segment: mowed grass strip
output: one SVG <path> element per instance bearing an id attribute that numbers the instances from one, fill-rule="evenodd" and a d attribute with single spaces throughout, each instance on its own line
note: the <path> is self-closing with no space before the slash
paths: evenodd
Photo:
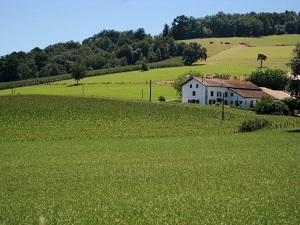
<path id="1" fill-rule="evenodd" d="M 0 224 L 37 224 L 40 216 L 44 216 L 46 224 L 245 224 L 299 224 L 300 179 L 299 174 L 300 167 L 299 140 L 299 133 L 277 130 L 240 134 L 210 135 L 175 137 L 125 138 L 90 140 L 71 140 L 51 141 L 5 142 L 0 143 L 0 155 L 1 159 L 0 170 Z"/>

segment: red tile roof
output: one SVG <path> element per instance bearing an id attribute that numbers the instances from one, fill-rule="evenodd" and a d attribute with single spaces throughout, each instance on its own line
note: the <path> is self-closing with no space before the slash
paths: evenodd
<path id="1" fill-rule="evenodd" d="M 200 82 L 204 85 L 210 87 L 223 87 L 241 89 L 256 90 L 260 90 L 260 88 L 254 84 L 250 82 L 240 81 L 225 80 L 221 79 L 209 78 L 195 77 L 193 78 Z"/>

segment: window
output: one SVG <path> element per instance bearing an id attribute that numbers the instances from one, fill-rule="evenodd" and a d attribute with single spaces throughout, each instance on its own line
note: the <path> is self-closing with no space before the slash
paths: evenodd
<path id="1" fill-rule="evenodd" d="M 233 105 L 233 101 L 231 101 L 230 104 Z"/>
<path id="2" fill-rule="evenodd" d="M 224 96 L 227 97 L 228 95 L 228 91 L 227 93 L 226 91 Z"/>
<path id="3" fill-rule="evenodd" d="M 196 96 L 196 91 L 193 91 L 192 94 L 192 96 Z"/>
<path id="4" fill-rule="evenodd" d="M 231 93 L 231 97 L 233 97 L 233 93 Z"/>
<path id="5" fill-rule="evenodd" d="M 196 88 L 198 88 L 198 84 L 196 84 Z"/>
<path id="6" fill-rule="evenodd" d="M 221 97 L 221 92 L 218 91 L 217 93 L 217 97 Z"/>
<path id="7" fill-rule="evenodd" d="M 215 104 L 217 102 L 213 99 L 210 99 L 209 102 L 209 104 Z"/>
<path id="8" fill-rule="evenodd" d="M 190 84 L 190 88 L 192 88 L 192 84 Z"/>
<path id="9" fill-rule="evenodd" d="M 211 96 L 214 96 L 214 91 L 211 91 Z"/>

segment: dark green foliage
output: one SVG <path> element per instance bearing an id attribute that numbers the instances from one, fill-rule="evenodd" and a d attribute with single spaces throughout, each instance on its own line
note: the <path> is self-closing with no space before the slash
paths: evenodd
<path id="1" fill-rule="evenodd" d="M 295 34 L 300 33 L 300 14 L 292 11 L 287 11 L 280 13 L 255 13 L 253 12 L 245 14 L 226 14 L 223 12 L 219 12 L 214 15 L 201 18 L 188 17 L 184 15 L 178 16 L 174 19 L 169 30 L 169 35 L 173 36 L 176 40 L 180 40 L 198 38 L 221 37 L 240 37 L 261 36 L 265 36 L 279 34 Z"/>
<path id="2" fill-rule="evenodd" d="M 296 46 L 293 50 L 293 55 L 294 55 L 290 61 L 287 65 L 291 67 L 292 72 L 295 74 L 300 74 L 300 43 L 299 41 L 296 45 Z M 300 26 L 299 27 L 300 29 Z"/>
<path id="3" fill-rule="evenodd" d="M 85 77 L 87 72 L 87 68 L 83 65 L 78 63 L 76 65 L 75 63 L 71 69 L 72 77 L 77 81 L 77 85 L 78 85 L 78 81 Z"/>
<path id="4" fill-rule="evenodd" d="M 141 70 L 144 71 L 148 71 L 149 69 L 148 65 L 146 64 L 148 63 L 143 62 L 141 66 Z"/>
<path id="5" fill-rule="evenodd" d="M 178 45 L 172 37 L 168 35 L 164 36 L 160 35 L 153 37 L 145 32 L 144 28 L 140 28 L 135 31 L 130 30 L 122 32 L 111 30 L 105 30 L 89 38 L 84 40 L 82 44 L 78 42 L 71 41 L 64 43 L 59 43 L 48 46 L 43 50 L 36 47 L 28 53 L 22 52 L 14 53 L 0 58 L 0 82 L 4 82 L 22 80 L 43 77 L 53 76 L 71 72 L 71 68 L 73 64 L 78 63 L 85 65 L 89 70 L 93 70 L 123 66 L 140 64 L 141 61 L 148 63 L 156 62 L 178 56 L 182 56 L 183 49 L 178 50 Z"/>
<path id="6" fill-rule="evenodd" d="M 287 105 L 282 101 L 274 101 L 266 96 L 259 101 L 258 102 L 255 107 L 257 115 L 258 114 L 263 114 L 280 115 L 289 115 L 290 111 Z"/>
<path id="7" fill-rule="evenodd" d="M 195 62 L 200 59 L 202 59 L 206 60 L 207 56 L 206 52 L 206 48 L 204 48 L 199 44 L 195 42 L 192 42 L 185 48 L 182 55 L 183 55 L 183 59 L 182 59 L 185 65 L 191 65 Z"/>
<path id="8" fill-rule="evenodd" d="M 258 54 L 257 61 L 259 61 L 260 59 L 261 64 L 260 68 L 262 68 L 262 61 L 265 61 L 267 58 L 267 56 L 263 54 Z"/>
<path id="9" fill-rule="evenodd" d="M 251 120 L 246 120 L 240 125 L 239 130 L 241 132 L 247 132 L 256 131 L 265 128 L 269 126 L 271 126 L 271 122 L 265 119 L 255 118 L 257 119 Z"/>
<path id="10" fill-rule="evenodd" d="M 165 102 L 166 101 L 165 97 L 161 96 L 159 96 L 158 99 L 159 102 Z"/>
<path id="11" fill-rule="evenodd" d="M 288 84 L 289 80 L 286 75 L 286 72 L 282 70 L 278 69 L 257 69 L 256 71 L 252 72 L 250 76 L 246 80 L 249 81 L 261 87 L 266 87 L 275 90 L 284 90 L 285 88 Z"/>
<path id="12" fill-rule="evenodd" d="M 296 110 L 300 110 L 300 99 L 291 98 L 287 98 L 280 101 L 284 102 L 287 105 L 290 111 L 290 114 L 293 115 L 294 115 L 294 111 Z"/>

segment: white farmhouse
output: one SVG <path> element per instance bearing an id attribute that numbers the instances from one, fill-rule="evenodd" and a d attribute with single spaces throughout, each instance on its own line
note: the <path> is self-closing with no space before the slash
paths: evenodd
<path id="1" fill-rule="evenodd" d="M 263 91 L 261 88 L 250 82 L 238 81 L 225 80 L 221 79 L 196 77 L 190 77 L 186 82 L 182 84 L 182 102 L 195 103 L 209 105 L 214 104 L 218 102 L 223 103 L 224 98 L 224 104 L 227 105 L 238 106 L 242 108 L 250 108 L 254 106 L 258 100 L 265 96 L 271 98 L 275 100 L 275 97 Z"/>

